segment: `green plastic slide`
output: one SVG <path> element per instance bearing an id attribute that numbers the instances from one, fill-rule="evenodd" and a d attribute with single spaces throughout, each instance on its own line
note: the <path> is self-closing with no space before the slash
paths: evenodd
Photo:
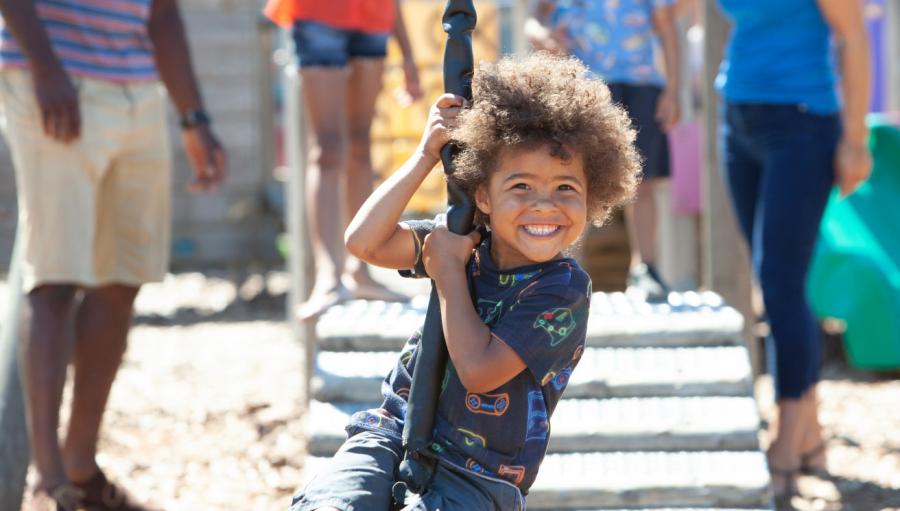
<path id="1" fill-rule="evenodd" d="M 869 146 L 874 162 L 871 178 L 848 198 L 843 199 L 834 191 L 826 209 L 807 284 L 807 288 L 814 312 L 820 318 L 839 318 L 847 324 L 844 336 L 846 350 L 851 365 L 860 369 L 893 370 L 900 368 L 900 129 L 885 117 L 871 117 Z"/>

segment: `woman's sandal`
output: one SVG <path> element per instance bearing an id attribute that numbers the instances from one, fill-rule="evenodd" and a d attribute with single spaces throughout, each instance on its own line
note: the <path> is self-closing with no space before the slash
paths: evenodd
<path id="1" fill-rule="evenodd" d="M 769 470 L 772 477 L 772 482 L 774 497 L 776 501 L 780 502 L 789 501 L 794 496 L 798 494 L 796 479 L 798 475 L 801 471 L 800 467 L 789 469 L 783 469 L 776 467 L 770 463 Z M 776 476 L 784 479 L 784 488 L 779 492 L 775 492 L 774 483 Z"/>
<path id="2" fill-rule="evenodd" d="M 826 467 L 817 467 L 812 465 L 812 461 L 826 452 L 828 445 L 828 440 L 824 440 L 816 446 L 816 447 L 801 455 L 801 462 L 799 471 L 805 475 L 809 475 L 825 479 L 829 477 L 830 475 Z"/>
<path id="3" fill-rule="evenodd" d="M 32 507 L 35 509 L 49 509 L 52 511 L 82 511 L 86 510 L 83 504 L 82 500 L 84 496 L 83 492 L 73 484 L 66 482 L 58 485 L 51 489 L 40 489 L 35 492 L 35 496 L 32 500 Z"/>

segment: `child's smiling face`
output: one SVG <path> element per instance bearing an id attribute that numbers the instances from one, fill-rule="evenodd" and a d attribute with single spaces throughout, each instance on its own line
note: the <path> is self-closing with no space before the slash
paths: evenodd
<path id="1" fill-rule="evenodd" d="M 476 193 L 476 204 L 484 214 L 489 215 L 492 234 L 492 258 L 501 270 L 550 260 L 559 256 L 560 252 L 578 239 L 584 229 L 587 218 L 587 184 L 581 155 L 576 154 L 567 161 L 552 155 L 548 145 L 534 149 L 522 149 L 504 152 L 498 159 L 497 167 L 485 184 L 481 185 Z"/>

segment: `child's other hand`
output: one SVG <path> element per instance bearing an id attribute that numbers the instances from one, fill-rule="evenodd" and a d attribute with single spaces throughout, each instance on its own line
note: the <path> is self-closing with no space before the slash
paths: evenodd
<path id="1" fill-rule="evenodd" d="M 425 155 L 431 158 L 436 162 L 440 159 L 440 150 L 449 140 L 449 130 L 456 126 L 459 113 L 464 104 L 464 98 L 450 94 L 441 95 L 431 109 L 420 144 L 421 149 Z"/>
<path id="2" fill-rule="evenodd" d="M 471 255 L 472 251 L 481 240 L 481 235 L 477 230 L 465 235 L 458 235 L 450 232 L 445 225 L 438 225 L 432 232 L 425 237 L 422 257 L 428 275 L 436 281 L 449 273 L 463 268 Z"/>

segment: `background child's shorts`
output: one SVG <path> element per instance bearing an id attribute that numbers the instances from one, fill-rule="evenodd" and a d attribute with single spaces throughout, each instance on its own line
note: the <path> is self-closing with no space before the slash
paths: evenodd
<path id="1" fill-rule="evenodd" d="M 387 51 L 388 33 L 372 33 L 348 30 L 333 27 L 319 22 L 303 20 L 297 20 L 293 28 L 293 38 L 300 68 L 315 67 L 345 67 L 352 58 L 385 58 Z"/>
<path id="2" fill-rule="evenodd" d="M 652 179 L 668 177 L 670 173 L 670 158 L 667 134 L 662 129 L 655 117 L 657 102 L 662 92 L 662 88 L 656 85 L 639 85 L 624 83 L 608 83 L 613 100 L 625 108 L 629 115 L 637 132 L 635 145 L 644 161 L 643 170 L 644 181 Z"/>
<path id="3" fill-rule="evenodd" d="M 391 490 L 397 478 L 397 470 L 402 458 L 402 448 L 399 440 L 369 431 L 360 431 L 349 438 L 331 460 L 328 466 L 308 483 L 306 487 L 294 496 L 291 511 L 311 511 L 324 507 L 332 507 L 345 511 L 389 511 L 392 505 Z M 407 503 L 404 511 L 520 511 L 525 510 L 525 502 L 518 488 L 505 481 L 485 477 L 440 463 L 431 486 L 423 496 Z"/>

